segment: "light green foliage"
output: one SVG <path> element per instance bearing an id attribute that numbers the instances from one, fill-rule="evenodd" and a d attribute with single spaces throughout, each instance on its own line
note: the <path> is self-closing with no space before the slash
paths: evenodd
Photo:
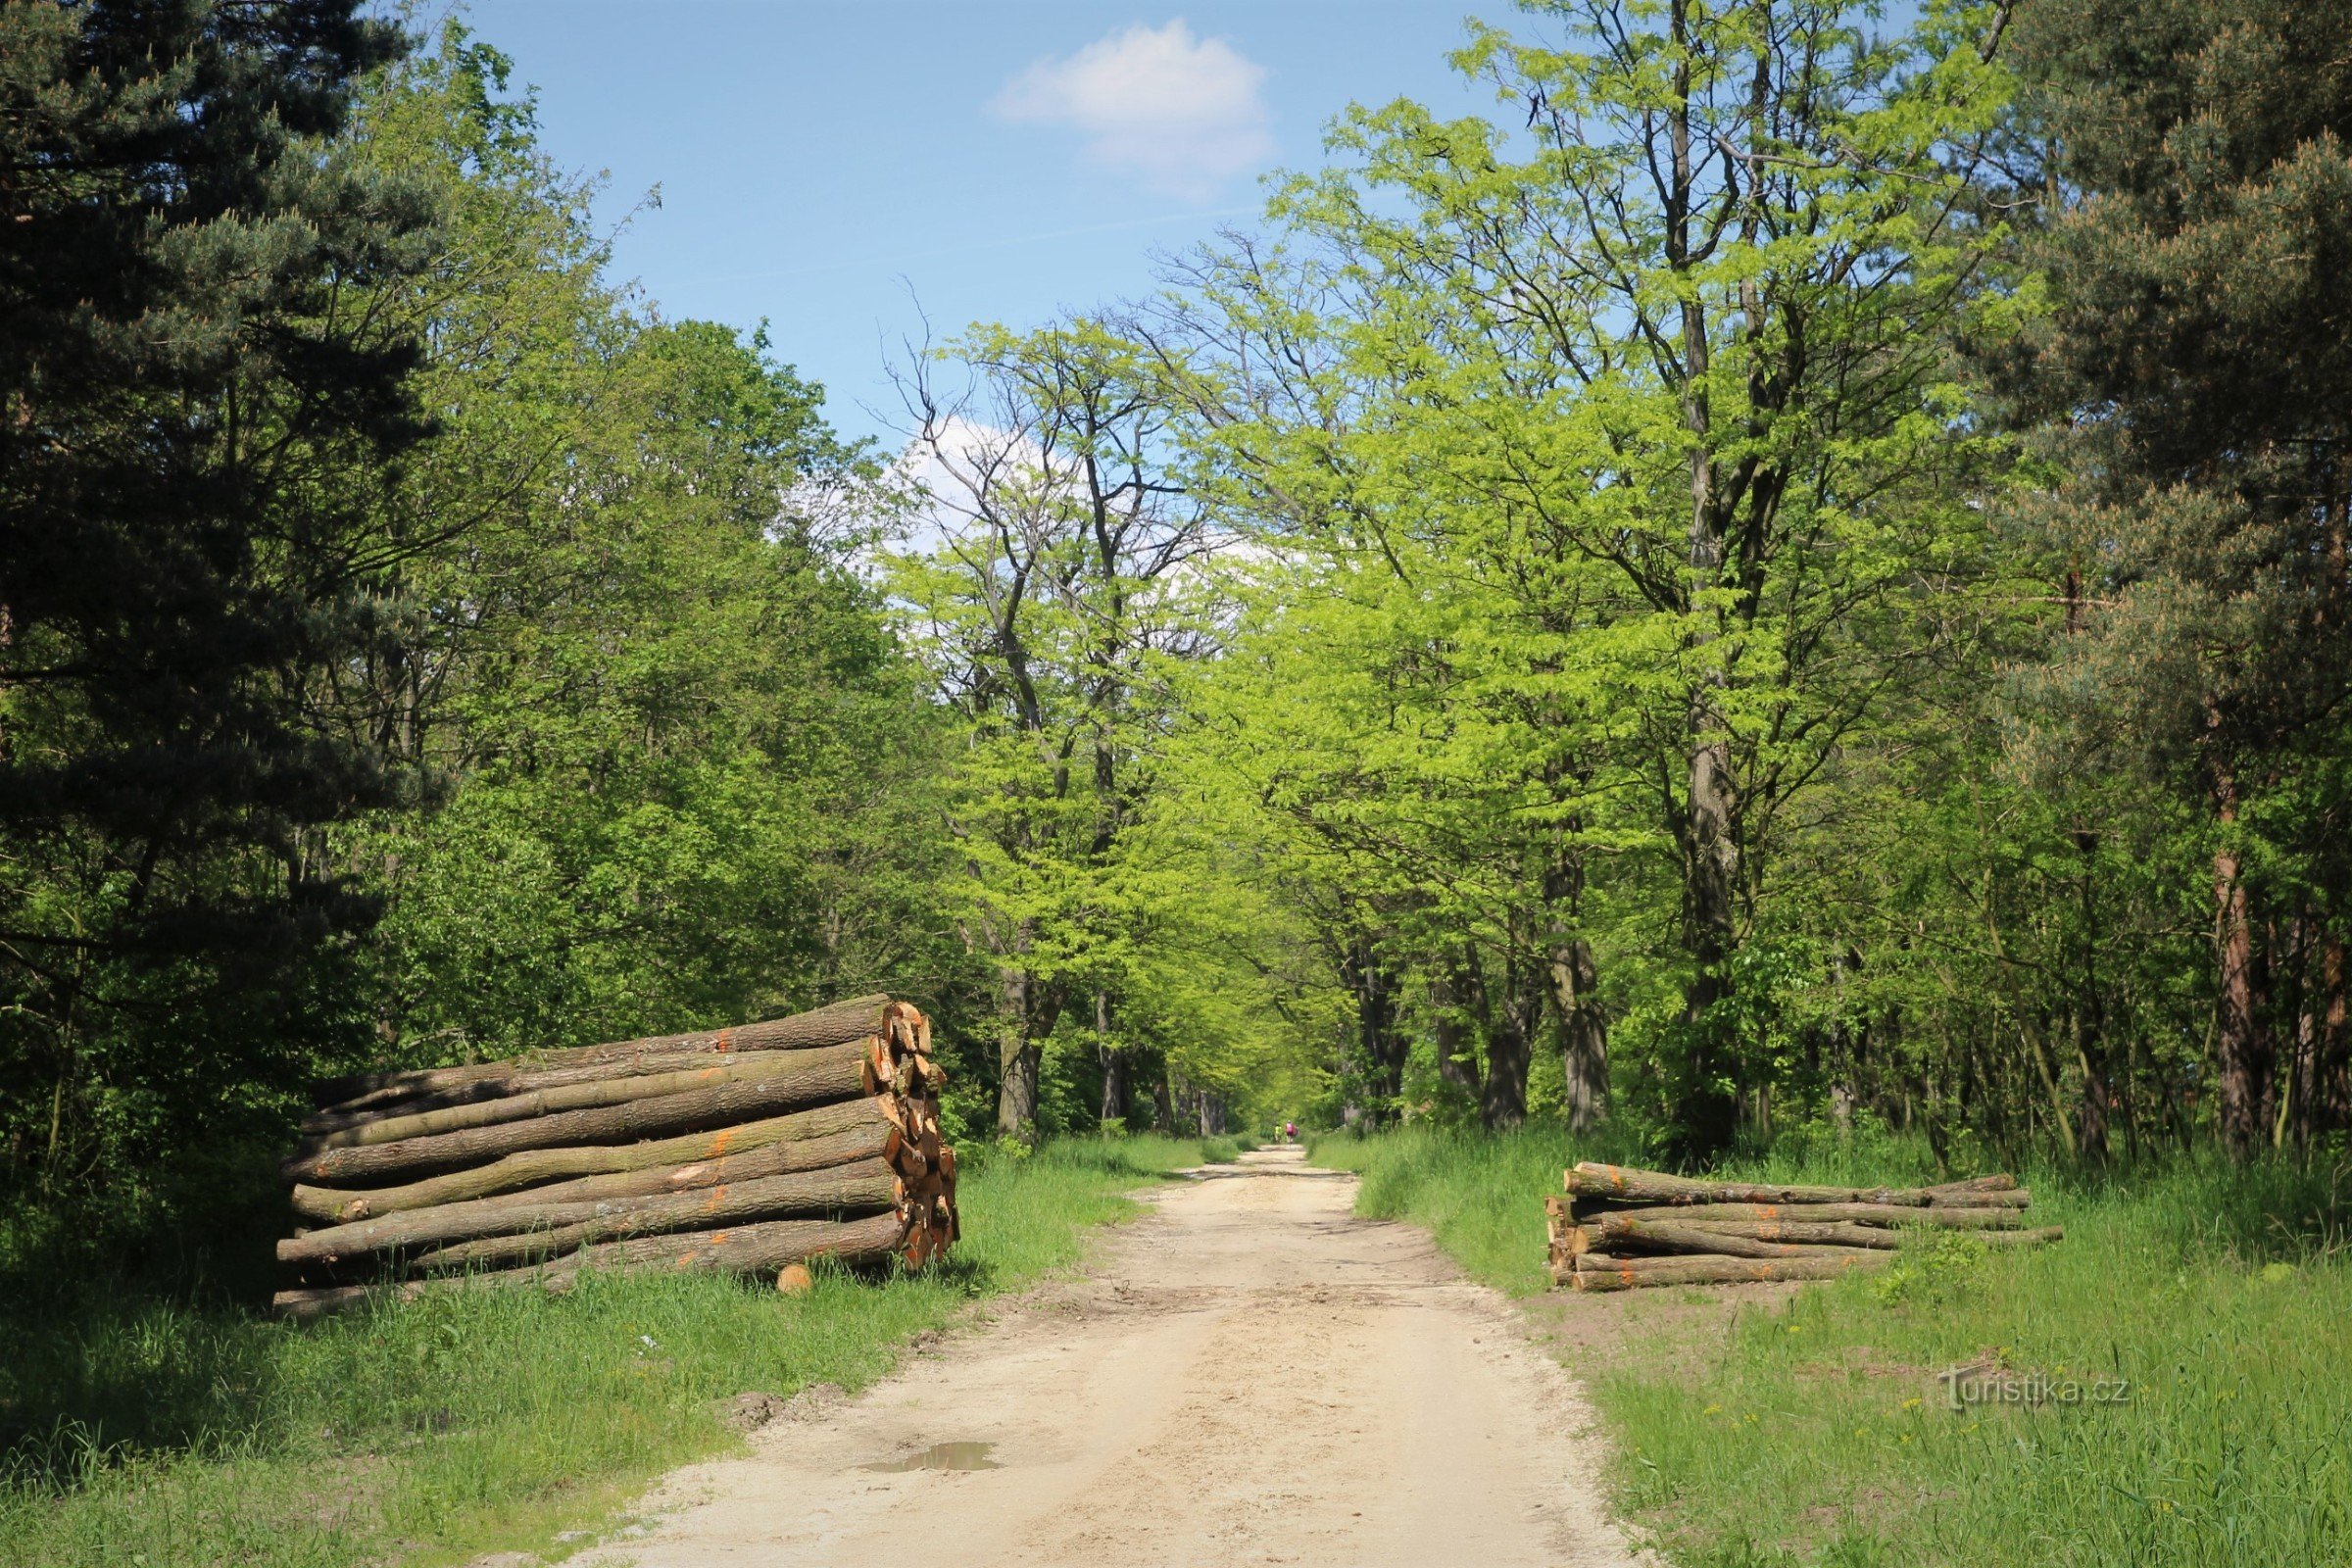
<path id="1" fill-rule="evenodd" d="M 1564 49 L 1481 27 L 1458 64 L 1494 79 L 1527 135 L 1479 119 L 1441 122 L 1410 102 L 1349 113 L 1332 131 L 1339 168 L 1289 183 L 1273 205 L 1279 241 L 1201 259 L 1178 327 L 1206 345 L 1200 442 L 1223 505 L 1258 529 L 1270 554 L 1254 634 L 1210 720 L 1294 851 L 1356 916 L 1377 966 L 1419 969 L 1449 988 L 1485 1039 L 1484 1115 L 1494 1125 L 1521 1115 L 1531 1034 L 1546 1005 L 1566 1035 L 1593 1003 L 1567 980 L 1579 943 L 1682 986 L 1682 1016 L 1645 1043 L 1695 1148 L 1723 1143 L 1736 1092 L 1772 1074 L 1739 1013 L 1742 989 L 1769 991 L 1744 952 L 1775 916 L 1773 876 L 1888 688 L 1947 654 L 1956 593 L 1980 573 L 1984 535 L 1962 501 L 1977 446 L 1942 331 L 1990 310 L 1971 285 L 2001 234 L 1965 218 L 1978 146 L 1998 123 L 2006 77 L 1966 49 L 1991 10 L 1932 8 L 1912 29 L 1880 33 L 1845 6 L 1621 7 L 1536 7 L 1570 32 Z"/>
<path id="2" fill-rule="evenodd" d="M 529 104 L 503 97 L 508 62 L 451 24 L 437 52 L 386 84 L 372 105 L 368 156 L 444 188 L 456 216 L 448 264 L 427 287 L 392 304 L 416 316 L 437 350 L 420 375 L 445 421 L 428 457 L 382 508 L 387 534 L 439 534 L 387 584 L 414 628 L 397 662 L 363 674 L 386 749 L 442 781 L 438 809 L 388 815 L 344 838 L 338 851 L 384 904 L 373 1017 L 378 1038 L 403 1059 L 450 1059 L 740 1018 L 868 986 L 940 933 L 904 885 L 937 834 L 914 831 L 933 743 L 911 677 L 849 564 L 871 466 L 836 440 L 819 416 L 820 392 L 772 360 L 764 334 L 643 319 L 604 281 L 583 189 L 564 181 L 535 146 Z"/>

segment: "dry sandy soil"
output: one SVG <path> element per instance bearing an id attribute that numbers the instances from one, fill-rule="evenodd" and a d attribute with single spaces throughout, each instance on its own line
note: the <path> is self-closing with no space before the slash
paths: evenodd
<path id="1" fill-rule="evenodd" d="M 1239 1170 L 1154 1193 L 1151 1216 L 1107 1235 L 1083 1278 L 1051 1288 L 919 1356 L 858 1397 L 779 1421 L 755 1434 L 751 1455 L 674 1473 L 646 1501 L 650 1532 L 574 1560 L 601 1568 L 968 1565 L 1380 1565 L 1584 1568 L 1639 1562 L 1595 1503 L 1599 1442 L 1589 1405 L 1499 1295 L 1463 1281 L 1418 1229 L 1353 1217 L 1353 1177 L 1312 1170 L 1289 1149 L 1247 1155 Z M 987 1445 L 991 1469 L 888 1469 L 941 1444 Z"/>

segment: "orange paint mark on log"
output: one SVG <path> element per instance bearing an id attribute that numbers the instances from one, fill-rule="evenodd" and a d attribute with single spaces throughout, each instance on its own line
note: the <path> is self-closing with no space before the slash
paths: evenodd
<path id="1" fill-rule="evenodd" d="M 731 1034 L 731 1028 L 722 1027 L 717 1033 L 715 1049 L 721 1053 L 727 1053 L 732 1051 Z"/>
<path id="2" fill-rule="evenodd" d="M 730 1128 L 722 1130 L 715 1134 L 710 1143 L 710 1153 L 714 1157 L 724 1153 L 738 1129 Z"/>

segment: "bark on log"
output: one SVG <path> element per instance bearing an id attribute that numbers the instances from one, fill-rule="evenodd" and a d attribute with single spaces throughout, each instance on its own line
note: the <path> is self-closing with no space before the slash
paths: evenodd
<path id="1" fill-rule="evenodd" d="M 514 1071 L 443 1090 L 394 1096 L 358 1110 L 321 1110 L 305 1118 L 299 1129 L 305 1138 L 318 1138 L 388 1119 L 521 1096 L 540 1090 L 741 1064 L 772 1058 L 773 1053 L 707 1052 L 665 1053 L 537 1070 L 507 1062 Z"/>
<path id="2" fill-rule="evenodd" d="M 296 1288 L 278 1292 L 272 1299 L 276 1311 L 292 1319 L 308 1320 L 378 1299 L 399 1300 L 476 1287 L 537 1286 L 559 1295 L 574 1287 L 583 1270 L 658 1266 L 674 1271 L 770 1272 L 822 1254 L 854 1262 L 876 1261 L 891 1254 L 899 1245 L 900 1222 L 894 1213 L 847 1222 L 785 1220 L 692 1235 L 654 1237 L 593 1249 L 549 1265 L 385 1285 Z"/>
<path id="3" fill-rule="evenodd" d="M 1979 1230 L 2016 1229 L 2025 1223 L 2021 1210 L 2013 1208 L 1914 1207 L 1888 1204 L 1838 1203 L 1797 1204 L 1742 1203 L 1701 1203 L 1625 1208 L 1594 1208 L 1588 1213 L 1580 1201 L 1578 1223 L 1592 1227 L 1613 1218 L 1677 1222 L 1768 1221 L 1844 1222 L 1882 1226 L 1904 1226 Z"/>
<path id="4" fill-rule="evenodd" d="M 621 1103 L 733 1083 L 784 1076 L 799 1069 L 803 1058 L 793 1054 L 695 1057 L 699 1064 L 687 1069 L 620 1077 L 605 1077 L 468 1102 L 364 1120 L 352 1126 L 315 1136 L 297 1147 L 298 1156 L 330 1149 L 368 1147 L 575 1110 Z"/>
<path id="5" fill-rule="evenodd" d="M 1737 1238 L 1768 1243 L 1895 1250 L 1920 1241 L 1919 1230 L 1885 1226 L 1798 1220 L 1699 1220 L 1688 1224 L 1632 1219 L 1621 1215 L 1600 1215 L 1592 1230 L 1597 1243 L 1611 1249 L 1643 1242 L 1660 1251 L 1722 1251 L 1745 1256 L 1727 1240 Z M 2063 1240 L 2063 1227 L 1971 1231 L 1971 1238 L 1990 1246 L 2028 1246 Z M 1727 1245 L 1683 1245 L 1711 1239 Z M 1656 1240 L 1671 1233 L 1673 1242 Z"/>
<path id="6" fill-rule="evenodd" d="M 279 1260 L 294 1263 L 358 1257 L 372 1252 L 442 1245 L 575 1222 L 604 1211 L 600 1206 L 817 1171 L 835 1170 L 863 1161 L 885 1160 L 899 1134 L 886 1123 L 876 1120 L 818 1138 L 781 1142 L 746 1152 L 683 1164 L 591 1176 L 489 1198 L 399 1211 L 382 1217 L 318 1229 L 277 1245 Z"/>
<path id="7" fill-rule="evenodd" d="M 807 1111 L 658 1141 L 624 1145 L 547 1149 L 516 1153 L 484 1165 L 399 1186 L 361 1191 L 295 1186 L 291 1204 L 300 1217 L 336 1224 L 506 1194 L 564 1179 L 668 1169 L 768 1148 L 812 1141 L 874 1126 L 895 1130 L 893 1109 L 881 1101 L 859 1098 Z"/>
<path id="8" fill-rule="evenodd" d="M 613 1144 L 760 1118 L 872 1093 L 872 1065 L 863 1046 L 845 1045 L 820 1051 L 796 1052 L 786 1059 L 790 1069 L 780 1075 L 612 1105 L 583 1109 L 376 1146 L 330 1150 L 294 1157 L 281 1165 L 281 1177 L 291 1182 L 342 1181 L 369 1185 L 472 1165 L 521 1151 L 586 1144 Z"/>
<path id="9" fill-rule="evenodd" d="M 1906 1206 L 2025 1207 L 2030 1200 L 2023 1191 L 1973 1189 L 1949 1186 L 1934 1189 L 1867 1189 L 1696 1180 L 1628 1167 L 1584 1162 L 1565 1173 L 1566 1192 L 1577 1197 L 1659 1204 L 1733 1202 L 1787 1204 L 1840 1202 Z"/>
<path id="10" fill-rule="evenodd" d="M 1589 1252 L 1578 1258 L 1573 1269 L 1554 1269 L 1554 1281 L 1581 1291 L 1613 1291 L 1657 1286 L 1828 1279 L 1884 1266 L 1894 1254 L 1885 1251 L 1840 1250 L 1837 1254 L 1764 1259 L 1709 1256 L 1628 1257 Z"/>
<path id="11" fill-rule="evenodd" d="M 318 1094 L 321 1106 L 341 1110 L 364 1108 L 358 1102 L 390 1090 L 406 1096 L 459 1087 L 524 1071 L 663 1054 L 816 1049 L 850 1043 L 888 1030 L 892 1004 L 886 996 L 875 995 L 849 1000 L 787 1017 L 738 1026 L 544 1052 L 500 1061 L 434 1069 L 355 1075 L 321 1084 Z"/>
<path id="12" fill-rule="evenodd" d="M 680 1193 L 599 1203 L 563 1205 L 543 1211 L 540 1227 L 497 1234 L 441 1247 L 413 1257 L 412 1267 L 424 1274 L 512 1267 L 601 1244 L 760 1221 L 799 1218 L 844 1220 L 895 1209 L 903 1201 L 904 1186 L 885 1161 L 875 1157 L 853 1164 Z"/>
<path id="13" fill-rule="evenodd" d="M 1710 1254 L 1745 1258 L 1772 1258 L 1831 1254 L 1836 1248 L 1762 1239 L 1721 1226 L 1706 1227 L 1650 1221 L 1622 1221 L 1612 1224 L 1605 1219 L 1598 1228 L 1596 1239 L 1608 1249 L 1608 1253 L 1596 1254 L 1589 1250 L 1576 1255 L 1580 1258 L 1631 1250 L 1676 1254 Z M 1891 1232 L 1878 1232 L 1898 1246 L 1900 1239 Z"/>

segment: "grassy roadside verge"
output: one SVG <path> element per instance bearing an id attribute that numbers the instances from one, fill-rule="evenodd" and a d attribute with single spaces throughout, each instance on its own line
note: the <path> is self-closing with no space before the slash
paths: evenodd
<path id="1" fill-rule="evenodd" d="M 147 1568 L 232 1563 L 251 1568 L 343 1568 L 393 1561 L 427 1568 L 489 1550 L 542 1547 L 563 1530 L 608 1519 L 653 1475 L 733 1444 L 713 1406 L 739 1392 L 788 1395 L 819 1381 L 856 1389 L 887 1371 L 909 1335 L 943 1324 L 969 1299 L 1017 1288 L 1078 1259 L 1087 1228 L 1133 1211 L 1123 1193 L 1200 1156 L 1196 1142 L 1144 1138 L 1054 1144 L 1029 1158 L 983 1160 L 962 1185 L 967 1238 L 948 1269 L 874 1283 L 828 1277 L 797 1301 L 743 1283 L 703 1278 L 597 1278 L 564 1299 L 493 1290 L 393 1306 L 299 1330 L 225 1308 L 201 1310 L 88 1292 L 70 1308 L 4 1325 L 9 1353 L 0 1357 L 0 1425 L 24 1435 L 0 1458 L 0 1562 L 15 1568 Z"/>
<path id="2" fill-rule="evenodd" d="M 1607 1316 L 1611 1348 L 1579 1366 L 1614 1441 L 1611 1484 L 1619 1514 L 1684 1568 L 1760 1568 L 1764 1565 L 2193 1565 L 2338 1563 L 2352 1557 L 2352 1281 L 2334 1220 L 2339 1170 L 2276 1163 L 2239 1171 L 2191 1158 L 2086 1187 L 2034 1171 L 2035 1215 L 2068 1227 L 2066 1243 L 2026 1254 L 1991 1254 L 1958 1244 L 1908 1257 L 1885 1275 L 1788 1291 L 1684 1291 L 1543 1299 L 1541 1203 L 1574 1154 L 1560 1132 L 1532 1130 L 1497 1140 L 1417 1133 L 1319 1143 L 1311 1158 L 1364 1171 L 1363 1210 L 1424 1223 L 1468 1271 L 1548 1311 Z M 1984 1365 L 2021 1391 L 2076 1384 L 2080 1402 L 1974 1404 L 1956 1410 L 1938 1370 Z M 1841 1180 L 1857 1175 L 1835 1153 L 1752 1167 L 1785 1179 Z M 2091 1402 L 2091 1382 L 2107 1384 L 2110 1402 Z"/>

